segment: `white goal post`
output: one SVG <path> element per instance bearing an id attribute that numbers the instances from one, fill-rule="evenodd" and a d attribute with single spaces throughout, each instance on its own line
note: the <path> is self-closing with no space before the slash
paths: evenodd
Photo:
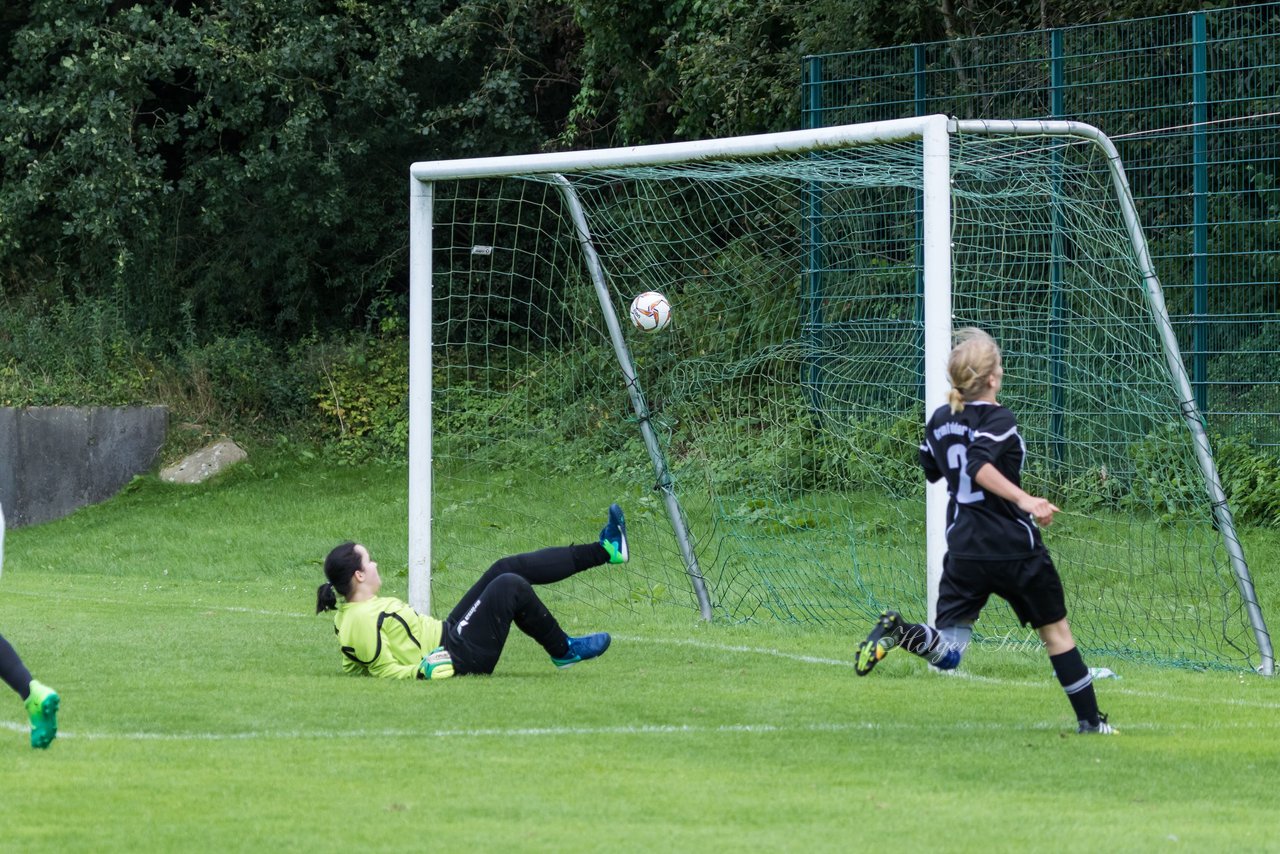
<path id="1" fill-rule="evenodd" d="M 1195 400 L 1122 165 L 1113 143 L 1097 128 L 1077 122 L 1028 120 L 970 121 L 934 116 L 727 139 L 622 148 L 412 163 L 410 171 L 410 192 L 409 569 L 409 602 L 417 611 L 429 612 L 431 605 L 433 463 L 433 340 L 433 201 L 437 182 L 533 175 L 561 184 L 587 268 L 595 285 L 605 327 L 629 391 L 646 447 L 661 480 L 663 452 L 649 427 L 648 410 L 635 381 L 635 366 L 613 306 L 607 275 L 596 256 L 591 225 L 582 213 L 570 182 L 560 176 L 726 161 L 792 154 L 799 158 L 826 152 L 913 141 L 921 145 L 921 236 L 923 279 L 923 403 L 926 412 L 945 401 L 948 389 L 946 370 L 953 326 L 952 263 L 952 143 L 957 136 L 1040 137 L 1086 142 L 1104 153 L 1131 250 L 1140 271 L 1145 302 L 1155 326 L 1171 386 L 1181 410 L 1235 584 L 1256 641 L 1260 672 L 1273 674 L 1274 662 L 1269 636 Z M 932 620 L 945 547 L 945 483 L 927 489 L 926 540 L 928 615 Z M 711 619 L 716 607 L 714 592 L 708 589 L 673 489 L 665 489 L 664 499 L 702 618 Z"/>

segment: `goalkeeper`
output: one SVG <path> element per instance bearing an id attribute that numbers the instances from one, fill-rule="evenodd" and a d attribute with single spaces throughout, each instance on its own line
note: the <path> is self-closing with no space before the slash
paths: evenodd
<path id="1" fill-rule="evenodd" d="M 928 420 L 920 450 L 920 462 L 930 483 L 946 478 L 949 495 L 946 519 L 947 548 L 939 587 L 936 626 L 907 623 L 895 611 L 885 611 L 856 654 L 855 671 L 864 676 L 895 646 L 901 646 L 946 671 L 957 667 L 971 636 L 972 627 L 992 592 L 1009 602 L 1022 624 L 1035 627 L 1047 650 L 1053 669 L 1075 712 L 1080 733 L 1111 734 L 1115 732 L 1098 709 L 1092 678 L 1069 630 L 1062 584 L 1036 524 L 1048 526 L 1058 508 L 1045 498 L 1028 495 L 1019 485 L 1025 450 L 1013 413 L 996 401 L 1004 375 L 999 347 L 985 331 L 972 328 L 960 330 L 947 364 L 952 387 L 947 400 Z"/>
<path id="2" fill-rule="evenodd" d="M 456 675 L 491 674 L 497 665 L 512 623 L 544 648 L 555 666 L 563 668 L 604 654 L 611 640 L 607 632 L 569 638 L 531 587 L 558 582 L 584 570 L 607 563 L 625 563 L 629 557 L 622 509 L 613 503 L 599 542 L 550 548 L 502 558 L 493 564 L 462 598 L 443 622 L 419 613 L 399 599 L 378 596 L 383 581 L 365 546 L 350 542 L 335 547 L 326 558 L 324 569 L 327 580 L 317 590 L 316 614 L 335 609 L 334 623 L 346 672 L 389 678 L 441 679 Z"/>

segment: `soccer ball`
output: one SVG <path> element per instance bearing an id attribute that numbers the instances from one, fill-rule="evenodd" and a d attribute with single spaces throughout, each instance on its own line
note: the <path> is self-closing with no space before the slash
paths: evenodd
<path id="1" fill-rule="evenodd" d="M 671 321 L 671 307 L 665 296 L 657 292 L 650 291 L 639 294 L 631 303 L 629 314 L 634 325 L 642 331 L 653 332 L 663 330 Z"/>

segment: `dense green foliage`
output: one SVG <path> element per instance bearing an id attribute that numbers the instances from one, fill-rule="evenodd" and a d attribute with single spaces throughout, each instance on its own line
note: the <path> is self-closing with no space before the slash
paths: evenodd
<path id="1" fill-rule="evenodd" d="M 800 56 L 1182 11 L 1186 2 L 968 4 L 858 0 L 625 3 L 618 0 L 559 0 L 550 3 L 419 0 L 196 0 L 182 3 L 19 0 L 0 10 L 0 396 L 5 404 L 167 402 L 191 440 L 224 430 L 268 442 L 279 436 L 330 443 L 347 459 L 394 457 L 406 443 L 405 367 L 406 166 L 414 160 L 761 132 L 798 127 Z M 1245 476 L 1229 490 L 1254 497 L 1245 519 L 1275 519 L 1276 507 L 1263 458 L 1242 463 Z M 810 424 L 779 424 L 776 442 L 832 471 L 853 464 L 813 445 Z M 599 456 L 602 450 L 582 438 L 556 459 L 560 467 Z M 580 422 L 547 425 L 573 438 L 599 413 L 585 411 Z M 583 372 L 568 368 L 539 382 L 581 383 Z M 483 419 L 487 400 L 450 408 Z M 895 462 L 876 478 L 895 485 Z"/>
<path id="2" fill-rule="evenodd" d="M 613 0 L 566 0 L 562 2 L 242 0 L 114 3 L 25 0 L 6 6 L 0 21 L 0 281 L 5 298 L 34 297 L 50 303 L 94 297 L 112 300 L 132 332 L 146 332 L 155 346 L 184 347 L 192 330 L 203 341 L 250 327 L 288 344 L 310 333 L 363 322 L 365 309 L 384 292 L 403 293 L 406 165 L 412 160 L 528 151 L 549 145 L 631 143 L 787 129 L 797 127 L 799 55 L 1089 20 L 1119 12 L 1087 1 L 1054 8 L 1051 18 L 1037 3 L 981 7 L 826 0 L 817 3 L 678 0 L 639 7 Z M 1130 3 L 1124 14 L 1176 10 Z"/>
<path id="3" fill-rule="evenodd" d="M 1021 0 L 982 3 L 918 0 L 681 0 L 637 5 L 626 0 L 572 0 L 575 18 L 584 35 L 580 56 L 581 83 L 568 124 L 569 139 L 637 143 L 791 130 L 800 126 L 800 58 L 804 56 L 1032 30 L 1187 11 L 1200 5 L 1189 0 L 1136 0 L 1120 3 L 1080 0 L 1051 4 Z"/>
<path id="4" fill-rule="evenodd" d="M 51 298 L 111 297 L 132 325 L 170 343 L 185 328 L 206 338 L 250 326 L 290 340 L 310 330 L 343 325 L 394 283 L 403 266 L 406 167 L 414 159 L 532 148 L 546 137 L 537 114 L 539 87 L 529 85 L 562 47 L 554 21 L 529 14 L 511 23 L 483 3 L 450 10 L 431 0 L 395 3 L 238 0 L 177 5 L 35 2 L 3 39 L 0 127 L 0 270 L 6 294 L 40 293 Z"/>

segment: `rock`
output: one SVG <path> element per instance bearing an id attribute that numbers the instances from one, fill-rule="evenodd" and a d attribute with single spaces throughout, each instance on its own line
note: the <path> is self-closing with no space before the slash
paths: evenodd
<path id="1" fill-rule="evenodd" d="M 247 453 L 233 441 L 228 439 L 221 439 L 190 455 L 174 465 L 164 468 L 160 473 L 161 479 L 167 482 L 191 484 L 203 482 L 227 468 L 247 458 Z"/>

